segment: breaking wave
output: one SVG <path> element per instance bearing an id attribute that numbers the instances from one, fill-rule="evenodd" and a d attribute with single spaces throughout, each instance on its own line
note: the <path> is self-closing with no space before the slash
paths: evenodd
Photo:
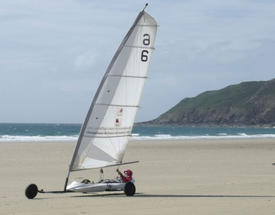
<path id="1" fill-rule="evenodd" d="M 236 135 L 220 135 L 220 134 L 216 136 L 207 135 L 193 136 L 173 136 L 169 134 L 161 134 L 150 136 L 144 136 L 134 133 L 130 138 L 130 140 L 182 140 L 203 139 L 226 139 L 243 138 L 241 139 L 248 138 L 275 138 L 275 134 L 266 134 L 248 135 L 243 133 Z M 78 137 L 77 135 L 73 136 L 19 136 L 4 135 L 0 136 L 0 142 L 42 142 L 67 141 L 77 141 Z"/>
<path id="2" fill-rule="evenodd" d="M 57 141 L 76 141 L 78 137 L 79 136 L 15 136 L 7 135 L 3 135 L 1 136 L 0 137 L 0 142 L 25 142 L 29 141 L 34 142 L 40 142 Z"/>
<path id="3" fill-rule="evenodd" d="M 234 139 L 243 138 L 241 139 L 250 138 L 275 138 L 275 134 L 265 134 L 249 135 L 245 134 L 241 133 L 243 134 L 233 135 L 219 135 L 215 136 L 211 135 L 190 136 L 174 136 L 166 134 L 160 135 L 148 136 L 144 136 L 136 135 L 131 137 L 132 140 L 183 140 L 202 139 Z"/>

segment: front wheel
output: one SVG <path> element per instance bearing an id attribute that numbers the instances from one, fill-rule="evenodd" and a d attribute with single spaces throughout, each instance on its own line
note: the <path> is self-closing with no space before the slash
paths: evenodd
<path id="1" fill-rule="evenodd" d="M 124 193 L 128 196 L 134 196 L 136 190 L 135 185 L 131 182 L 127 182 L 125 185 L 124 189 Z"/>

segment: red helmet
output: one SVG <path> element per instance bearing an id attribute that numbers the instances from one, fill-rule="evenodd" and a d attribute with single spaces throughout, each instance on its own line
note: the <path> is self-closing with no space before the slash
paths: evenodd
<path id="1" fill-rule="evenodd" d="M 133 173 L 130 169 L 126 169 L 125 171 L 124 169 L 124 174 L 125 174 L 130 177 L 132 177 Z"/>

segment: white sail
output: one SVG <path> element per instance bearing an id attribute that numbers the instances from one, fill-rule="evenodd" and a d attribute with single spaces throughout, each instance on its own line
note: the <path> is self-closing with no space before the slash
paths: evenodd
<path id="1" fill-rule="evenodd" d="M 144 85 L 147 75 L 149 63 L 151 59 L 157 28 L 157 23 L 150 15 L 143 10 L 138 15 L 133 25 L 128 32 L 122 42 L 108 67 L 94 98 L 81 130 L 77 145 L 71 163 L 69 171 L 81 170 L 82 169 L 103 167 L 122 163 L 122 161 L 129 136 L 130 136 Z"/>

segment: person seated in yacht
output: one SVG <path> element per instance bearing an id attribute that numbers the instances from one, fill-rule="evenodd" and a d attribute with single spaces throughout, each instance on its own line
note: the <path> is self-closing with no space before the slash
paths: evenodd
<path id="1" fill-rule="evenodd" d="M 121 179 L 124 183 L 130 182 L 134 182 L 134 179 L 132 178 L 133 172 L 129 169 L 124 170 L 122 174 L 118 168 L 117 170 L 116 170 L 119 175 Z"/>

